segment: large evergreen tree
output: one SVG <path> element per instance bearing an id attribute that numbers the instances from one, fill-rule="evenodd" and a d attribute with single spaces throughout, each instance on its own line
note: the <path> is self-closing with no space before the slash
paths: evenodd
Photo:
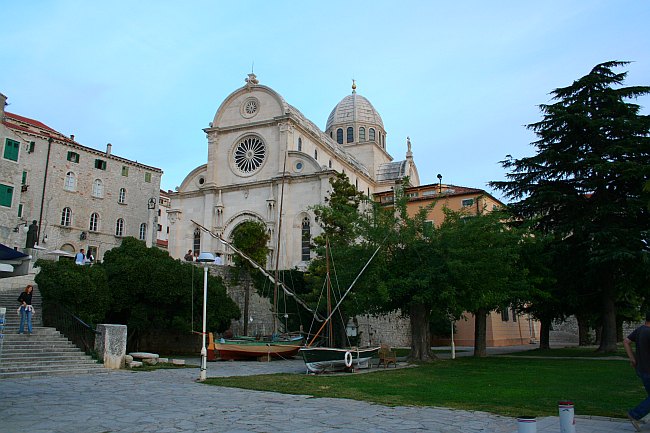
<path id="1" fill-rule="evenodd" d="M 616 301 L 639 288 L 637 272 L 649 226 L 648 201 L 643 191 L 644 184 L 650 177 L 650 116 L 640 114 L 640 106 L 629 100 L 650 93 L 650 86 L 622 87 L 627 73 L 617 73 L 612 69 L 624 66 L 629 62 L 610 61 L 595 66 L 591 72 L 567 87 L 557 89 L 552 92 L 554 103 L 540 106 L 544 116 L 542 120 L 527 126 L 539 137 L 533 144 L 537 150 L 534 156 L 515 159 L 510 157 L 501 163 L 509 171 L 506 181 L 490 183 L 515 201 L 511 206 L 517 217 L 534 220 L 537 228 L 554 235 L 558 242 L 570 243 L 573 255 L 585 257 L 584 285 L 591 288 L 590 292 L 599 299 L 602 328 L 601 351 L 614 351 L 616 346 Z"/>

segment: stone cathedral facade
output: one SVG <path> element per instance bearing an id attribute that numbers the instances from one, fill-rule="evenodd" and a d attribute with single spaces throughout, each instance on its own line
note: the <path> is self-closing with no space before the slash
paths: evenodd
<path id="1" fill-rule="evenodd" d="M 198 228 L 194 221 L 227 239 L 231 238 L 234 229 L 243 222 L 253 220 L 263 223 L 270 234 L 268 268 L 275 268 L 276 248 L 280 248 L 278 265 L 279 269 L 305 268 L 310 258 L 308 240 L 320 232 L 311 209 L 314 205 L 323 204 L 330 191 L 329 179 L 337 172 L 344 172 L 359 191 L 369 195 L 389 189 L 407 175 L 412 186 L 419 186 L 419 178 L 409 141 L 404 161 L 395 161 L 386 150 L 386 132 L 380 115 L 366 98 L 357 94 L 354 82 L 351 94 L 344 97 L 333 109 L 323 131 L 270 87 L 261 85 L 254 74 L 249 74 L 244 86 L 235 90 L 222 102 L 208 128 L 204 129 L 207 136 L 207 161 L 189 173 L 175 193 L 170 194 L 171 204 L 167 212 L 170 226 L 169 251 L 174 258 L 182 258 L 188 250 L 208 251 L 221 254 L 226 265 L 231 261 L 230 251 L 220 242 Z"/>

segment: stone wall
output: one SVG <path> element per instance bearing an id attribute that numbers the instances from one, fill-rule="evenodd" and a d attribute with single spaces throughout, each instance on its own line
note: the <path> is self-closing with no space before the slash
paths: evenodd
<path id="1" fill-rule="evenodd" d="M 356 316 L 355 320 L 358 325 L 358 333 L 360 346 L 386 344 L 392 347 L 410 347 L 411 343 L 411 337 L 410 322 L 407 317 L 402 316 L 400 312 L 397 312 L 379 316 L 369 315 Z"/>

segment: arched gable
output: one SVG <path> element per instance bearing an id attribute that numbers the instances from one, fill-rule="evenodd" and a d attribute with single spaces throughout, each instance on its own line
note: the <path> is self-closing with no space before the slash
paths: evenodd
<path id="1" fill-rule="evenodd" d="M 207 179 L 207 164 L 203 164 L 190 172 L 185 178 L 181 184 L 179 188 L 178 192 L 182 192 L 193 191 L 198 190 L 202 184 L 200 179 L 203 178 L 204 183 Z"/>
<path id="2" fill-rule="evenodd" d="M 212 127 L 217 128 L 221 128 L 273 119 L 275 117 L 285 114 L 288 110 L 289 106 L 282 96 L 269 87 L 261 85 L 246 85 L 236 90 L 227 97 L 222 103 L 218 109 L 213 119 Z"/>

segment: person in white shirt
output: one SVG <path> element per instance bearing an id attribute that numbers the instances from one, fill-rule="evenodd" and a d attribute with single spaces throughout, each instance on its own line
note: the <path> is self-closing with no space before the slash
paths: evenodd
<path id="1" fill-rule="evenodd" d="M 75 255 L 75 264 L 80 265 L 84 265 L 85 259 L 85 252 L 83 248 Z"/>

